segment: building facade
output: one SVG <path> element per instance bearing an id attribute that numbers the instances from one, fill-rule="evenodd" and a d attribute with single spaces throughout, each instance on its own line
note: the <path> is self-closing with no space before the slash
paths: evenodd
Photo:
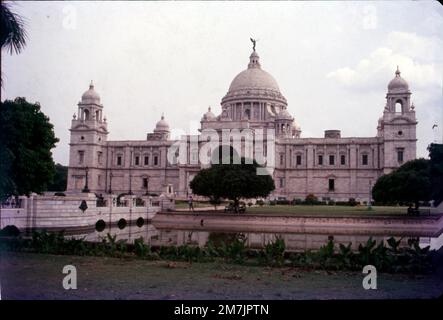
<path id="1" fill-rule="evenodd" d="M 306 138 L 301 136 L 301 130 L 287 110 L 287 102 L 274 78 L 261 68 L 260 58 L 255 49 L 250 56 L 248 67 L 234 78 L 226 94 L 221 101 L 221 113 L 217 116 L 209 109 L 201 119 L 201 134 L 184 136 L 180 141 L 170 139 L 170 128 L 163 115 L 152 133 L 148 133 L 145 140 L 129 141 L 107 141 L 108 124 L 103 115 L 103 107 L 92 83 L 78 104 L 78 112 L 73 117 L 71 124 L 70 154 L 67 192 L 80 192 L 86 185 L 93 193 L 125 193 L 144 194 L 168 192 L 175 193 L 177 197 L 187 197 L 191 192 L 189 183 L 200 169 L 206 166 L 199 156 L 208 137 L 202 134 L 207 131 L 220 133 L 224 130 L 248 130 L 254 132 L 263 131 L 265 143 L 259 151 L 274 162 L 272 173 L 276 188 L 270 198 L 302 199 L 311 193 L 322 199 L 345 200 L 352 198 L 363 201 L 368 199 L 371 187 L 382 174 L 390 172 L 405 162 L 416 158 L 416 128 L 417 122 L 408 84 L 401 76 L 398 68 L 387 89 L 386 105 L 378 122 L 376 135 L 372 137 L 342 137 L 339 130 L 326 130 L 323 138 Z M 167 153 L 180 142 L 187 144 L 184 154 L 171 159 Z M 241 140 L 239 153 L 245 154 L 245 140 Z M 272 143 L 272 153 L 267 150 L 268 143 Z"/>

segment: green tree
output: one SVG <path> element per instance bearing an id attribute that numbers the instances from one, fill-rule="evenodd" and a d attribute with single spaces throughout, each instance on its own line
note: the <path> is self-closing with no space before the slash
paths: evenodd
<path id="1" fill-rule="evenodd" d="M 240 164 L 228 163 L 230 164 L 214 164 L 209 168 L 201 170 L 194 178 L 190 184 L 193 193 L 204 196 L 209 197 L 211 202 L 225 198 L 233 201 L 236 209 L 239 207 L 239 202 L 241 198 L 248 198 L 267 197 L 271 191 L 275 189 L 274 181 L 270 175 L 257 175 L 257 170 L 260 166 L 254 161 L 249 165 L 243 157 Z"/>
<path id="2" fill-rule="evenodd" d="M 52 182 L 55 172 L 55 166 L 52 157 L 51 150 L 59 140 L 54 136 L 53 125 L 49 122 L 49 118 L 41 112 L 39 103 L 28 103 L 25 98 L 16 98 L 14 101 L 6 100 L 0 103 L 0 155 L 1 161 L 0 170 L 0 179 L 2 182 L 0 185 L 0 198 L 4 199 L 12 195 L 28 195 L 32 192 L 39 193 L 46 190 L 48 185 Z"/>
<path id="3" fill-rule="evenodd" d="M 55 173 L 52 184 L 49 184 L 47 189 L 50 191 L 65 191 L 67 186 L 67 181 L 68 167 L 57 163 L 55 166 Z"/>
<path id="4" fill-rule="evenodd" d="M 431 198 L 431 181 L 429 160 L 423 159 L 418 159 L 409 161 L 397 169 L 388 174 L 381 176 L 377 181 L 372 190 L 373 197 L 375 201 L 384 203 L 393 202 L 403 202 L 415 204 L 415 208 L 418 209 L 419 205 L 419 201 L 429 201 Z"/>
<path id="5" fill-rule="evenodd" d="M 428 148 L 430 160 L 430 171 L 432 194 L 432 198 L 435 202 L 435 205 L 438 205 L 443 199 L 443 144 L 432 143 Z"/>

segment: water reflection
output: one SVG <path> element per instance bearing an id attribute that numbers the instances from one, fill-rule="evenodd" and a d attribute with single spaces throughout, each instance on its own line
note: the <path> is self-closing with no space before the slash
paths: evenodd
<path id="1" fill-rule="evenodd" d="M 88 241 L 96 242 L 106 238 L 107 234 L 116 235 L 118 240 L 127 240 L 130 244 L 136 239 L 142 237 L 146 243 L 152 246 L 171 246 L 190 245 L 205 246 L 209 239 L 216 241 L 221 238 L 227 239 L 233 235 L 240 234 L 246 238 L 246 245 L 250 248 L 262 248 L 266 244 L 273 241 L 278 237 L 282 237 L 285 242 L 287 250 L 291 251 L 308 250 L 313 250 L 318 249 L 325 244 L 331 237 L 337 243 L 341 243 L 345 244 L 352 243 L 353 249 L 357 249 L 359 244 L 367 243 L 369 235 L 355 234 L 338 235 L 295 233 L 239 232 L 225 232 L 206 230 L 191 230 L 167 229 L 156 227 L 152 224 L 142 224 L 133 222 L 121 229 L 118 226 L 106 227 L 101 231 L 93 230 L 88 232 L 78 233 L 74 235 L 77 238 L 83 237 Z M 443 246 L 443 233 L 437 238 L 419 237 L 420 245 L 422 247 L 430 245 L 431 250 L 437 250 Z M 372 238 L 378 242 L 385 241 L 392 236 L 388 234 L 386 235 L 373 235 Z M 407 246 L 408 239 L 414 238 L 407 236 L 402 239 L 401 245 Z"/>

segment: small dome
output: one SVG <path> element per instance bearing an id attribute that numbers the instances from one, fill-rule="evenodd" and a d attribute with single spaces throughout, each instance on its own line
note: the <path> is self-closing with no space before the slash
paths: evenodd
<path id="1" fill-rule="evenodd" d="M 395 73 L 395 78 L 391 80 L 389 84 L 388 85 L 388 92 L 392 93 L 409 91 L 409 86 L 407 82 L 400 76 L 401 73 L 397 65 L 397 69 Z"/>
<path id="2" fill-rule="evenodd" d="M 300 125 L 297 124 L 295 120 L 294 120 L 292 124 L 293 128 L 298 131 L 301 131 L 301 129 Z"/>
<path id="3" fill-rule="evenodd" d="M 94 90 L 94 86 L 92 80 L 89 87 L 89 88 L 90 89 L 85 92 L 84 92 L 81 99 L 82 99 L 82 103 L 92 103 L 99 104 L 100 102 L 100 97 L 96 91 Z"/>
<path id="4" fill-rule="evenodd" d="M 169 131 L 169 125 L 164 119 L 164 115 L 162 115 L 161 118 L 161 120 L 157 122 L 156 127 L 154 131 L 154 132 Z"/>
<path id="5" fill-rule="evenodd" d="M 203 115 L 203 120 L 209 121 L 211 120 L 215 120 L 216 118 L 216 116 L 212 113 L 211 108 L 212 107 L 208 107 L 208 111 Z"/>
<path id="6" fill-rule="evenodd" d="M 276 119 L 292 120 L 293 118 L 287 110 L 288 109 L 283 109 L 277 114 Z"/>

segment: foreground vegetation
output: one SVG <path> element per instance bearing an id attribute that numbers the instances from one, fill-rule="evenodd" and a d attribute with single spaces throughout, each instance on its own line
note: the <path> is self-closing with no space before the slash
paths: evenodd
<path id="1" fill-rule="evenodd" d="M 18 237 L 4 238 L 0 243 L 0 251 L 28 252 L 49 254 L 133 258 L 152 260 L 165 260 L 193 262 L 206 262 L 223 261 L 228 263 L 260 266 L 283 267 L 295 267 L 308 269 L 361 271 L 364 265 L 374 265 L 378 271 L 391 272 L 405 272 L 420 273 L 427 272 L 432 270 L 431 258 L 432 252 L 429 252 L 429 246 L 421 249 L 417 240 L 413 239 L 408 241 L 408 247 L 400 247 L 401 239 L 389 238 L 386 246 L 384 242 L 377 243 L 370 237 L 365 245 L 359 245 L 358 250 L 354 252 L 351 248 L 351 244 L 336 244 L 332 239 L 317 251 L 293 252 L 287 252 L 284 240 L 279 238 L 269 243 L 261 250 L 254 250 L 246 247 L 246 239 L 240 234 L 234 234 L 227 238 L 216 238 L 209 241 L 204 248 L 189 245 L 152 247 L 145 243 L 143 238 L 136 239 L 132 245 L 123 240 L 116 240 L 116 235 L 108 235 L 99 243 L 86 242 L 82 239 L 67 239 L 62 232 L 58 233 L 49 233 L 45 231 L 33 232 L 32 239 L 25 239 Z"/>
<path id="2" fill-rule="evenodd" d="M 442 294 L 442 279 L 437 273 L 421 275 L 398 273 L 378 273 L 377 290 L 364 290 L 361 283 L 365 275 L 360 271 L 338 271 L 308 270 L 292 267 L 284 267 L 276 268 L 225 263 L 221 260 L 203 263 L 138 259 L 134 257 L 119 258 L 105 257 L 40 254 L 16 252 L 2 252 L 0 256 L 0 280 L 2 284 L 2 299 L 140 299 L 215 299 L 219 300 L 240 299 L 254 300 L 261 299 L 389 299 L 434 298 Z M 61 271 L 65 265 L 74 265 L 77 271 L 77 290 L 65 290 L 62 286 L 62 280 L 65 275 Z"/>

